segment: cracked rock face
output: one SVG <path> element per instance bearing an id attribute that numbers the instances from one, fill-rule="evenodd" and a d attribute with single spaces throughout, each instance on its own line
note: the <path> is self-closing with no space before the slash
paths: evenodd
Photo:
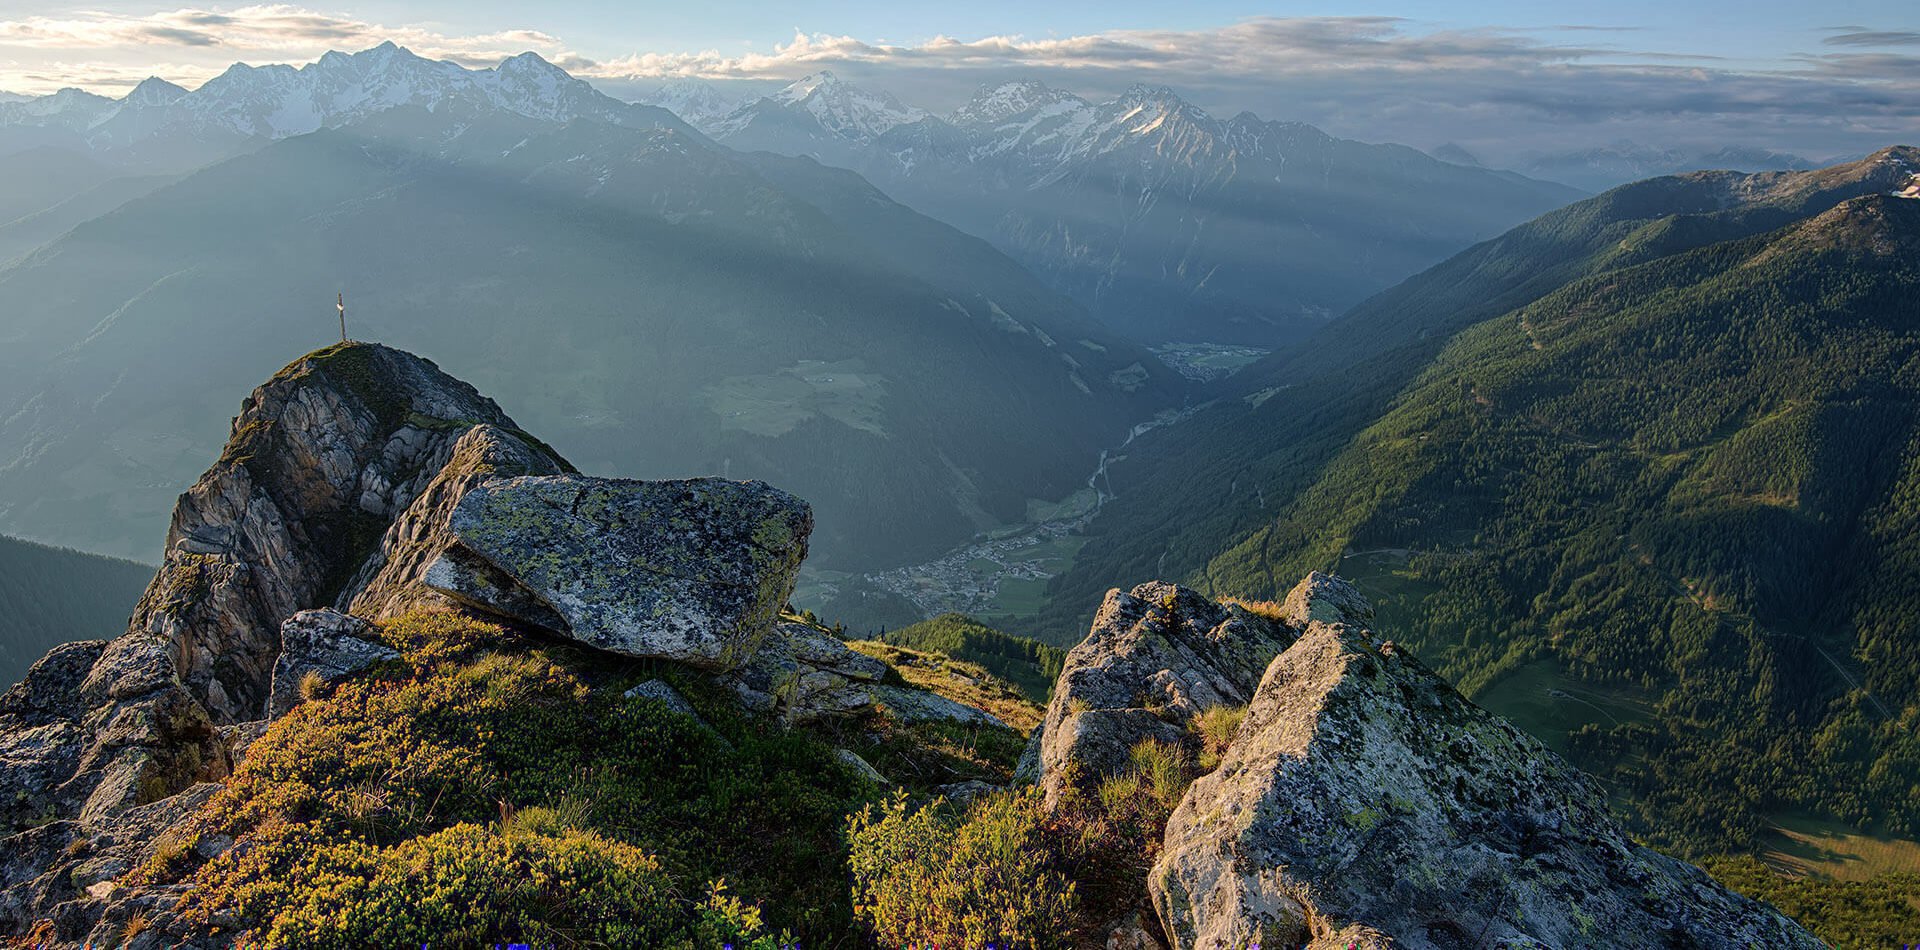
<path id="1" fill-rule="evenodd" d="M 273 674 L 265 716 L 275 720 L 300 703 L 303 680 L 313 675 L 329 685 L 379 662 L 398 659 L 399 653 L 381 642 L 374 634 L 372 625 L 365 620 L 329 609 L 301 611 L 282 624 L 280 633 L 282 645 Z"/>
<path id="2" fill-rule="evenodd" d="M 519 432 L 495 403 L 418 357 L 381 346 L 346 343 L 295 361 L 246 398 L 221 458 L 178 500 L 162 566 L 136 608 L 127 633 L 114 640 L 65 645 L 51 652 L 0 702 L 0 852 L 12 856 L 0 872 L 0 934 L 18 934 L 49 920 L 57 943 L 83 942 L 104 898 L 81 899 L 60 883 L 91 874 L 82 841 L 117 840 L 123 850 L 147 847 L 160 822 L 147 820 L 181 802 L 187 790 L 223 779 L 269 699 L 274 670 L 281 660 L 282 623 L 301 610 L 362 599 L 372 611 L 416 605 L 433 596 L 416 581 L 447 511 L 478 481 L 509 474 L 558 473 L 568 466 Z M 307 661 L 330 668 L 357 661 L 344 640 L 312 644 Z"/>
<path id="3" fill-rule="evenodd" d="M 598 648 L 632 656 L 667 659 L 720 670 L 735 668 L 754 655 L 792 593 L 812 525 L 810 507 L 800 499 L 765 484 L 710 478 L 675 481 L 639 481 L 560 476 L 493 480 L 470 490 L 452 511 L 449 530 L 455 544 L 426 570 L 425 584 L 471 607 L 556 632 Z"/>
<path id="4" fill-rule="evenodd" d="M 1248 703 L 1267 663 L 1294 640 L 1291 627 L 1236 607 L 1217 604 L 1195 591 L 1154 581 L 1128 591 L 1110 590 L 1097 614 L 1088 637 L 1068 654 L 1044 719 L 1023 762 L 1023 773 L 1043 786 L 1049 801 L 1056 799 L 1072 771 L 1090 782 L 1127 768 L 1131 747 L 1144 740 L 1155 739 L 1178 744 L 1186 740 L 1185 723 L 1210 707 Z"/>
<path id="5" fill-rule="evenodd" d="M 1820 942 L 1769 908 L 1722 888 L 1699 869 L 1635 845 L 1609 812 L 1597 784 L 1517 728 L 1469 702 L 1405 651 L 1377 641 L 1361 626 L 1315 620 L 1265 671 L 1245 720 L 1217 770 L 1194 781 L 1167 825 L 1164 849 L 1148 880 L 1152 899 L 1176 950 L 1248 945 L 1347 948 L 1587 947 L 1816 948 Z"/>

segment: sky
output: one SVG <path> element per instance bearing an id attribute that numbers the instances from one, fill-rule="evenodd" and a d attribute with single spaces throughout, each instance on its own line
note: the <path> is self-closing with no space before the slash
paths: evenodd
<path id="1" fill-rule="evenodd" d="M 1448 141 L 1503 157 L 1624 141 L 1695 151 L 1732 145 L 1781 149 L 1816 159 L 1853 155 L 1887 144 L 1920 142 L 1920 5 L 1910 0 L 1838 0 L 1822 3 L 1626 0 L 1572 5 L 1493 0 L 1474 2 L 1295 3 L 979 0 L 933 4 L 856 0 L 809 2 L 551 0 L 538 4 L 500 0 L 363 0 L 277 5 L 89 0 L 72 4 L 0 0 L 0 90 L 39 95 L 69 84 L 115 96 L 150 74 L 194 87 L 233 62 L 309 62 L 328 49 L 357 50 L 391 39 L 420 53 L 481 67 L 531 49 L 615 95 L 632 97 L 675 77 L 702 77 L 737 95 L 767 91 L 822 68 L 935 111 L 957 107 L 982 83 L 1029 77 L 1096 98 L 1138 83 L 1169 86 L 1211 112 L 1310 122 L 1337 135 L 1431 147 Z"/>

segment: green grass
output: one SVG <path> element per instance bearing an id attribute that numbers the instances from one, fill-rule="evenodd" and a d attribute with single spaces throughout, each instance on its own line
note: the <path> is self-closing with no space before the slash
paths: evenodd
<path id="1" fill-rule="evenodd" d="M 1569 752 L 1569 735 L 1589 725 L 1605 730 L 1628 723 L 1645 723 L 1652 713 L 1646 697 L 1637 691 L 1596 686 L 1565 674 L 1556 658 L 1533 660 L 1495 681 L 1473 697 L 1476 703 L 1512 722 L 1563 755 Z"/>
<path id="2" fill-rule="evenodd" d="M 1863 833 L 1842 823 L 1801 814 L 1785 814 L 1776 817 L 1776 824 L 1764 842 L 1763 858 L 1776 868 L 1798 875 L 1814 875 L 1838 880 L 1866 881 L 1888 874 L 1920 875 L 1920 843 L 1912 840 Z"/>
<path id="3" fill-rule="evenodd" d="M 805 360 L 770 375 L 730 377 L 706 387 L 702 394 L 707 405 L 720 419 L 722 428 L 767 437 L 784 436 L 812 418 L 825 418 L 874 435 L 885 436 L 884 409 L 887 382 L 881 375 L 866 371 L 861 360 L 826 361 Z"/>

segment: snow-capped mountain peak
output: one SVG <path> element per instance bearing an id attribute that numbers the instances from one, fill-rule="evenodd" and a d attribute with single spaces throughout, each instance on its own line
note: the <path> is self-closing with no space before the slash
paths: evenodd
<path id="1" fill-rule="evenodd" d="M 8 107 L 12 110 L 88 109 L 88 121 L 62 123 L 83 132 L 95 151 L 129 148 L 159 136 L 210 143 L 261 138 L 277 139 L 344 124 L 387 110 L 407 106 L 436 110 L 452 107 L 499 111 L 555 122 L 587 117 L 623 124 L 659 125 L 673 122 L 668 116 L 609 98 L 533 52 L 516 55 L 489 69 L 469 69 L 452 62 L 427 59 L 389 41 L 358 53 L 329 52 L 305 66 L 235 64 L 191 93 L 159 78 L 144 81 L 123 100 L 99 100 L 103 107 L 75 98 L 89 95 L 72 90 L 63 106 L 62 94 Z"/>
<path id="2" fill-rule="evenodd" d="M 750 126 L 758 114 L 796 110 L 807 113 L 827 134 L 853 141 L 870 141 L 896 127 L 920 121 L 930 116 L 924 110 L 904 105 L 888 94 L 866 90 L 840 79 L 830 72 L 823 70 L 796 81 L 770 96 L 742 106 L 731 115 L 714 124 L 716 134 L 730 134 Z"/>
<path id="3" fill-rule="evenodd" d="M 150 77 L 141 82 L 122 99 L 123 105 L 145 107 L 156 107 L 169 105 L 188 94 L 188 90 L 158 77 Z"/>
<path id="4" fill-rule="evenodd" d="M 842 84 L 831 71 L 822 70 L 795 81 L 773 94 L 770 98 L 785 102 L 802 102 L 817 92 L 824 89 L 831 93 Z"/>
<path id="5" fill-rule="evenodd" d="M 982 87 L 969 102 L 951 115 L 950 122 L 960 126 L 989 127 L 1045 109 L 1063 107 L 1074 108 L 1086 106 L 1085 101 L 1069 93 L 1055 89 L 1035 80 L 1017 80 Z"/>
<path id="6" fill-rule="evenodd" d="M 695 78 L 684 78 L 669 82 L 650 93 L 637 99 L 639 103 L 667 109 L 684 120 L 703 130 L 738 107 L 739 101 L 724 94 L 711 83 Z"/>

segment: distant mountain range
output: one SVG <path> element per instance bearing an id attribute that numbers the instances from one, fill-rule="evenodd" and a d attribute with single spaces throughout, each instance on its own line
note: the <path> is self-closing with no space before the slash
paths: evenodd
<path id="1" fill-rule="evenodd" d="M 1265 121 L 1249 113 L 1218 119 L 1163 88 L 1141 86 L 1097 104 L 1031 80 L 990 86 L 950 115 L 938 116 L 821 72 L 725 112 L 720 96 L 694 82 L 670 86 L 646 100 L 671 108 L 728 147 L 802 156 L 857 171 L 904 204 L 989 240 L 1111 326 L 1141 340 L 1274 344 L 1307 333 L 1359 300 L 1483 237 L 1580 196 L 1560 185 L 1438 161 L 1411 148 L 1339 140 L 1303 124 Z"/>
<path id="2" fill-rule="evenodd" d="M 1512 165 L 1515 170 L 1532 177 L 1561 182 L 1594 192 L 1645 179 L 1700 170 L 1727 170 L 1749 172 L 1809 170 L 1821 164 L 1796 155 L 1752 147 L 1728 146 L 1702 153 L 1644 146 L 1628 140 L 1598 147 L 1528 155 Z M 1476 167 L 1485 167 L 1480 158 L 1457 144 L 1449 143 L 1430 150 L 1430 154 L 1445 161 Z"/>
<path id="3" fill-rule="evenodd" d="M 867 565 L 929 555 L 1025 512 L 1028 498 L 1063 498 L 1133 423 L 1185 398 L 1187 382 L 984 243 L 892 202 L 855 174 L 805 161 L 729 151 L 660 109 L 615 101 L 529 55 L 490 70 L 464 70 L 386 46 L 300 68 L 238 69 L 167 104 L 146 139 L 104 134 L 130 107 L 102 111 L 74 139 L 100 168 L 161 139 L 238 149 L 239 155 L 173 180 L 117 181 L 137 196 L 83 220 L 0 268 L 9 317 L 0 327 L 0 526 L 94 550 L 149 556 L 173 496 L 227 435 L 228 397 L 334 333 L 334 294 L 345 292 L 351 333 L 426 352 L 479 383 L 586 469 L 644 475 L 720 474 L 768 478 L 814 502 L 817 562 Z"/>
<path id="4" fill-rule="evenodd" d="M 1222 595 L 1273 597 L 1303 569 L 1337 570 L 1354 579 L 1417 652 L 1490 708 L 1514 715 L 1630 797 L 1647 832 L 1680 849 L 1751 847 L 1771 816 L 1799 809 L 1910 838 L 1920 833 L 1920 809 L 1910 795 L 1920 754 L 1909 725 L 1920 704 L 1920 648 L 1910 624 L 1920 602 L 1920 238 L 1920 149 L 1901 147 L 1844 165 L 1807 172 L 1707 172 L 1639 181 L 1552 213 L 1475 247 L 1356 307 L 1309 341 L 1275 353 L 1231 378 L 1229 396 L 1187 422 L 1145 435 L 1109 473 L 1117 495 L 1093 522 L 1073 570 L 1050 586 L 1055 631 L 1081 623 L 1089 595 L 1134 578 L 1177 576 Z"/>

